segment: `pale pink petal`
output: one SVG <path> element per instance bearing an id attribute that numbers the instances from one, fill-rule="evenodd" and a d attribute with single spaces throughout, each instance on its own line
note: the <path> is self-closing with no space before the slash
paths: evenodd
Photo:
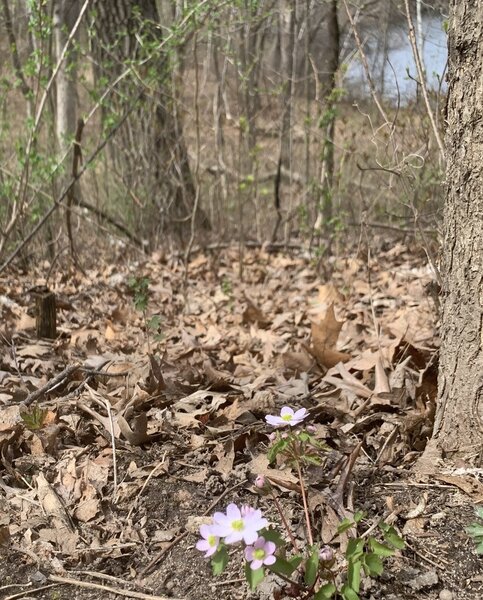
<path id="1" fill-rule="evenodd" d="M 277 416 L 270 415 L 266 415 L 265 419 L 267 423 L 273 426 L 276 426 L 287 423 L 284 420 Z"/>
<path id="2" fill-rule="evenodd" d="M 206 551 L 210 549 L 211 547 L 207 540 L 199 540 L 196 544 L 196 549 L 197 549 L 201 551 Z"/>
<path id="3" fill-rule="evenodd" d="M 299 421 L 304 419 L 308 416 L 308 412 L 305 408 L 301 408 L 294 413 L 293 418 L 299 420 Z"/>
<path id="4" fill-rule="evenodd" d="M 226 514 L 229 519 L 233 521 L 234 520 L 238 520 L 241 518 L 241 514 L 240 510 L 236 504 L 232 503 L 230 503 L 227 507 Z"/>
<path id="5" fill-rule="evenodd" d="M 265 545 L 265 550 L 267 554 L 272 555 L 273 555 L 276 549 L 276 545 L 274 542 L 268 541 Z"/>
<path id="6" fill-rule="evenodd" d="M 248 562 L 251 562 L 253 559 L 253 553 L 254 549 L 253 546 L 247 546 L 245 549 L 245 557 Z"/>

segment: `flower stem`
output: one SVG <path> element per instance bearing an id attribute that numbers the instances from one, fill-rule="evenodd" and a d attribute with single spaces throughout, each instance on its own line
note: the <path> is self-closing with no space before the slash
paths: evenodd
<path id="1" fill-rule="evenodd" d="M 290 540 L 295 550 L 298 551 L 298 547 L 297 543 L 289 526 L 279 502 L 273 490 L 272 489 L 271 493 L 274 503 L 279 514 L 281 518 L 283 524 L 286 530 Z"/>
<path id="2" fill-rule="evenodd" d="M 295 463 L 297 470 L 301 491 L 304 510 L 307 527 L 307 533 L 308 539 L 310 546 L 313 546 L 313 539 L 309 512 L 304 484 L 301 471 L 300 465 L 298 461 L 295 461 Z"/>

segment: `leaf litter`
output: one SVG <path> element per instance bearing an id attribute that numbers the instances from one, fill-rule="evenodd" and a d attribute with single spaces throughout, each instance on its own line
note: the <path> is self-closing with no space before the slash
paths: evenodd
<path id="1" fill-rule="evenodd" d="M 412 598 L 415 592 L 404 579 L 415 564 L 440 573 L 424 591 L 429 599 L 454 582 L 444 562 L 452 557 L 443 534 L 428 533 L 432 511 L 446 521 L 448 506 L 464 508 L 483 499 L 478 473 L 440 473 L 430 481 L 416 478 L 409 470 L 424 448 L 433 426 L 437 388 L 437 313 L 425 290 L 432 273 L 404 245 L 398 245 L 372 262 L 357 257 L 330 259 L 331 280 L 323 284 L 308 259 L 295 255 L 271 254 L 263 249 L 245 252 L 242 283 L 238 278 L 238 253 L 230 248 L 216 255 L 196 255 L 189 264 L 187 281 L 183 264 L 156 254 L 140 263 L 101 266 L 83 273 L 59 273 L 48 282 L 38 273 L 11 272 L 0 279 L 1 344 L 0 383 L 0 547 L 6 571 L 2 594 L 13 599 L 22 583 L 30 594 L 36 586 L 74 584 L 83 598 L 126 596 L 139 597 L 212 598 L 215 593 L 227 599 L 273 597 L 274 587 L 250 595 L 233 572 L 233 583 L 210 579 L 209 567 L 194 548 L 201 518 L 221 503 L 254 496 L 253 478 L 261 473 L 272 483 L 296 532 L 301 529 L 298 479 L 286 464 L 270 465 L 263 451 L 269 441 L 264 416 L 286 405 L 307 408 L 318 438 L 328 446 L 325 465 L 308 468 L 309 502 L 323 543 L 343 546 L 348 540 L 337 534 L 337 523 L 358 509 L 366 510 L 371 523 L 382 517 L 399 525 L 407 536 L 410 551 L 394 560 L 401 574 L 398 585 L 367 583 L 366 598 Z M 57 313 L 58 339 L 41 341 L 35 338 L 34 288 L 47 285 L 61 300 Z M 142 277 L 148 282 L 144 310 L 137 310 L 132 283 Z M 481 577 L 467 578 L 467 599 L 481 584 Z M 441 491 L 445 502 L 435 510 Z M 441 549 L 434 559 L 436 541 Z"/>

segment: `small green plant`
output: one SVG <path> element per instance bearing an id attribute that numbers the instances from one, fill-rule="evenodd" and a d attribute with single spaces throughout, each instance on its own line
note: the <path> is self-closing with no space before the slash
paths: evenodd
<path id="1" fill-rule="evenodd" d="M 25 427 L 31 431 L 35 431 L 41 429 L 45 423 L 45 419 L 49 410 L 43 409 L 36 405 L 33 406 L 28 408 L 23 412 L 20 413 L 20 417 L 21 417 L 24 423 Z"/>
<path id="2" fill-rule="evenodd" d="M 230 298 L 232 298 L 233 294 L 233 286 L 231 280 L 225 277 L 222 281 L 221 284 L 221 289 L 223 293 L 224 294 Z"/>
<path id="3" fill-rule="evenodd" d="M 476 545 L 476 550 L 478 554 L 483 554 L 483 507 L 476 507 L 476 513 L 478 520 L 470 525 L 466 528 L 466 532 L 472 537 Z"/>
<path id="4" fill-rule="evenodd" d="M 135 308 L 143 314 L 143 318 L 147 334 L 152 334 L 154 340 L 158 342 L 162 340 L 164 337 L 161 331 L 162 318 L 160 314 L 155 314 L 148 318 L 147 312 L 149 300 L 149 278 L 145 277 L 135 278 L 137 277 L 131 277 L 128 284 L 132 291 L 133 295 L 133 301 Z M 148 345 L 149 343 L 149 335 L 148 337 Z"/>
<path id="5" fill-rule="evenodd" d="M 268 451 L 268 462 L 280 460 L 291 465 L 297 473 L 304 513 L 306 541 L 298 542 L 288 523 L 277 497 L 269 481 L 262 474 L 256 478 L 255 485 L 263 496 L 271 496 L 285 531 L 285 537 L 276 529 L 268 526 L 268 520 L 262 516 L 262 510 L 249 506 L 238 506 L 231 502 L 224 512 L 215 512 L 211 524 L 203 524 L 200 529 L 201 538 L 195 547 L 211 559 L 213 574 L 217 575 L 223 572 L 234 553 L 229 551 L 231 545 L 240 544 L 243 548 L 245 578 L 252 590 L 264 579 L 266 570 L 278 575 L 284 582 L 286 596 L 297 599 L 326 600 L 330 599 L 359 600 L 362 573 L 372 577 L 381 575 L 383 571 L 383 559 L 393 555 L 397 549 L 404 549 L 404 542 L 394 528 L 382 522 L 379 525 L 382 541 L 373 536 L 350 537 L 343 559 L 337 556 L 333 548 L 319 543 L 314 537 L 302 468 L 308 465 L 320 465 L 325 446 L 314 437 L 315 429 L 309 425 L 302 430 L 297 427 L 309 415 L 304 407 L 296 411 L 285 405 L 279 415 L 267 415 L 266 422 L 277 429 L 270 437 L 272 444 Z M 353 532 L 364 517 L 363 512 L 357 512 L 352 519 L 345 519 L 339 524 L 338 533 Z M 280 427 L 289 427 L 290 431 L 280 431 Z"/>
<path id="6" fill-rule="evenodd" d="M 129 280 L 128 284 L 133 293 L 133 300 L 136 310 L 140 311 L 144 313 L 147 309 L 149 296 L 149 278 L 145 277 L 135 278 L 137 277 L 133 277 Z"/>

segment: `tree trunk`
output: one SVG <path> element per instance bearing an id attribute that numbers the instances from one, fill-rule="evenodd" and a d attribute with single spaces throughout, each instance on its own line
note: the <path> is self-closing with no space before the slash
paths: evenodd
<path id="1" fill-rule="evenodd" d="M 74 133 L 76 129 L 77 92 L 76 85 L 76 57 L 72 44 L 58 71 L 56 79 L 56 134 L 61 155 L 65 153 L 72 144 Z M 54 7 L 54 16 L 53 21 L 54 25 L 55 59 L 58 60 L 62 53 L 67 42 L 70 33 L 79 14 L 80 4 L 78 0 L 56 0 Z"/>
<path id="2" fill-rule="evenodd" d="M 115 172 L 122 173 L 122 181 L 125 187 L 145 204 L 146 208 L 140 215 L 140 227 L 142 231 L 148 230 L 153 240 L 160 236 L 165 239 L 167 230 L 182 242 L 189 235 L 191 218 L 196 192 L 183 133 L 181 118 L 176 109 L 177 90 L 166 90 L 174 79 L 167 51 L 165 56 L 157 56 L 141 67 L 158 69 L 158 89 L 146 88 L 146 94 L 139 94 L 139 108 L 133 111 L 117 136 L 115 148 L 111 148 Z M 93 26 L 96 34 L 93 45 L 98 64 L 98 75 L 114 80 L 124 71 L 128 63 L 140 57 L 143 51 L 142 46 L 161 40 L 161 27 L 156 26 L 160 18 L 156 0 L 93 0 L 94 13 Z M 121 112 L 126 98 L 131 98 L 140 92 L 139 83 L 135 78 L 126 78 L 117 88 L 120 97 L 113 97 L 111 103 Z M 200 208 L 197 215 L 197 224 L 209 228 L 205 215 Z M 177 63 L 182 65 L 183 57 L 178 49 Z M 163 16 L 167 15 L 169 7 L 162 3 Z"/>
<path id="3" fill-rule="evenodd" d="M 436 446 L 446 454 L 470 457 L 478 454 L 483 445 L 483 170 L 483 90 L 481 74 L 483 66 L 483 3 L 472 0 L 452 0 L 449 42 L 449 87 L 446 142 L 447 154 L 447 191 L 444 220 L 443 276 L 439 394 L 432 447 Z"/>

